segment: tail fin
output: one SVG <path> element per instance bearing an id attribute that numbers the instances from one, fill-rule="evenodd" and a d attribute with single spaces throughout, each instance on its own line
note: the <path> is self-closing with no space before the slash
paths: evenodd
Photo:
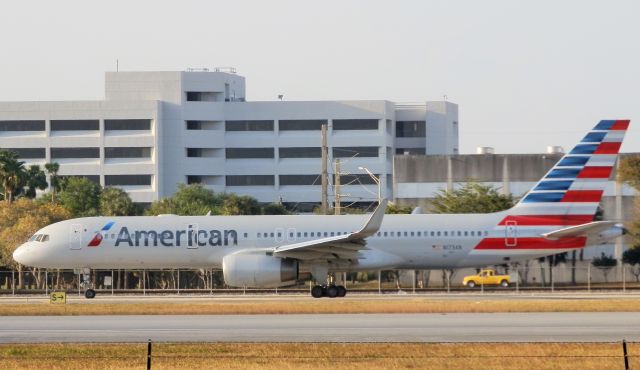
<path id="1" fill-rule="evenodd" d="M 589 222 L 593 220 L 607 183 L 617 159 L 618 153 L 630 121 L 626 120 L 602 120 L 567 154 L 524 196 L 515 207 L 508 211 L 508 218 L 520 225 L 552 225 L 562 226 L 577 225 Z"/>

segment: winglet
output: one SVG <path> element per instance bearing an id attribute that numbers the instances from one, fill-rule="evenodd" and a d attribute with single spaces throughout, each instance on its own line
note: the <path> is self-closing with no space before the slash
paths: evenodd
<path id="1" fill-rule="evenodd" d="M 387 207 L 388 201 L 387 199 L 382 199 L 382 200 L 369 219 L 362 229 L 350 235 L 350 239 L 363 239 L 370 236 L 375 234 L 379 230 Z"/>

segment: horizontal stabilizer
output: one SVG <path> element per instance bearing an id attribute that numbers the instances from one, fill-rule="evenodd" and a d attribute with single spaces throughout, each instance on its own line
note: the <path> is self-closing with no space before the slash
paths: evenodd
<path id="1" fill-rule="evenodd" d="M 594 236 L 606 230 L 619 224 L 618 222 L 612 221 L 596 221 L 578 225 L 565 228 L 553 231 L 548 233 L 542 234 L 543 237 L 548 239 L 555 240 L 562 238 L 577 237 L 583 236 L 585 237 Z"/>

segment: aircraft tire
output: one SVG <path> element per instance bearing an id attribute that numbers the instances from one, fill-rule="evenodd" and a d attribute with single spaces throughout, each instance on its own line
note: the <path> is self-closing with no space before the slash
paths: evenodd
<path id="1" fill-rule="evenodd" d="M 326 295 L 330 298 L 334 298 L 338 296 L 338 287 L 334 285 L 330 285 L 332 286 L 327 287 L 326 291 Z"/>
<path id="2" fill-rule="evenodd" d="M 96 295 L 96 294 L 95 290 L 91 289 L 87 289 L 84 294 L 86 299 L 93 299 Z"/>
<path id="3" fill-rule="evenodd" d="M 318 285 L 317 285 L 313 287 L 311 291 L 311 294 L 313 298 L 320 298 L 324 296 L 324 290 L 322 286 Z"/>
<path id="4" fill-rule="evenodd" d="M 345 297 L 347 293 L 347 289 L 343 286 L 339 285 L 341 286 L 337 286 L 338 292 L 338 297 Z"/>

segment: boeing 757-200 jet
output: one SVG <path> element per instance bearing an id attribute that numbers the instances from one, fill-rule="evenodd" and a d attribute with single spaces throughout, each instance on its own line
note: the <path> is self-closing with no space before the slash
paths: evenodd
<path id="1" fill-rule="evenodd" d="M 44 227 L 13 253 L 14 260 L 24 265 L 45 268 L 72 269 L 113 269 L 222 268 L 226 284 L 238 287 L 279 287 L 296 283 L 300 271 L 310 272 L 318 284 L 311 290 L 314 297 L 344 296 L 347 289 L 332 282 L 335 272 L 393 269 L 444 269 L 481 266 L 521 261 L 573 250 L 606 242 L 624 234 L 624 227 L 612 221 L 593 221 L 600 201 L 616 160 L 630 120 L 602 120 L 568 153 L 510 210 L 486 214 L 431 214 L 385 215 L 385 199 L 370 216 L 354 215 L 335 216 L 315 215 L 250 216 L 178 216 L 90 217 L 67 220 Z M 96 295 L 94 289 L 87 289 L 85 294 L 89 299 Z"/>

